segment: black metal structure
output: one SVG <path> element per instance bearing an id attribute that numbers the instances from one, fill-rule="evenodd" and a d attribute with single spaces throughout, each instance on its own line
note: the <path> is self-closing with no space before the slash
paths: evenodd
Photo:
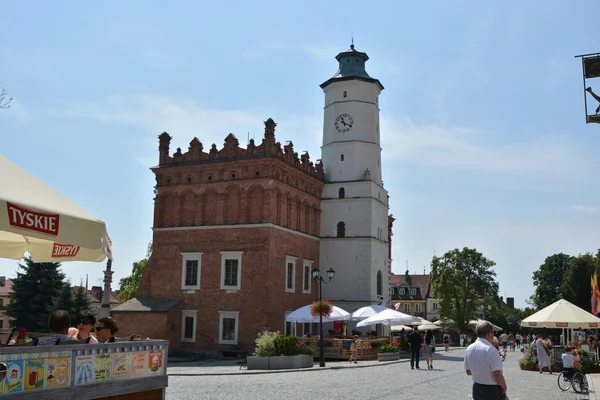
<path id="1" fill-rule="evenodd" d="M 581 58 L 582 62 L 583 87 L 584 89 L 584 104 L 586 116 L 586 123 L 600 123 L 600 95 L 595 93 L 592 87 L 588 86 L 587 79 L 600 78 L 600 53 L 590 53 L 588 54 L 578 55 L 574 58 Z M 594 112 L 590 112 L 588 109 L 588 103 L 587 98 L 588 94 L 599 103 Z M 598 91 L 600 94 L 600 89 Z"/>

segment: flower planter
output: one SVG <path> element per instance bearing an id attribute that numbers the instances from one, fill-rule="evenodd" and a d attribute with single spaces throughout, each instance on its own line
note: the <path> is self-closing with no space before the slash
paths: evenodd
<path id="1" fill-rule="evenodd" d="M 249 356 L 247 359 L 247 370 L 274 370 L 289 369 L 312 368 L 314 365 L 313 356 L 309 355 L 297 355 L 295 356 L 283 356 L 269 357 Z"/>
<path id="2" fill-rule="evenodd" d="M 393 353 L 377 353 L 377 357 L 378 361 L 394 361 L 400 359 L 398 351 Z"/>

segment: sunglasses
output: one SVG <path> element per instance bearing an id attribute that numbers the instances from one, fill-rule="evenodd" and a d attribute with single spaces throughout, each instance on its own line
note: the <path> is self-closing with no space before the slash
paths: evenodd
<path id="1" fill-rule="evenodd" d="M 101 327 L 97 326 L 93 329 L 97 332 L 107 329 L 110 329 L 107 327 Z"/>
<path id="2" fill-rule="evenodd" d="M 79 324 L 82 324 L 87 325 L 92 324 L 91 320 L 85 319 L 81 319 L 80 321 L 79 319 Z"/>

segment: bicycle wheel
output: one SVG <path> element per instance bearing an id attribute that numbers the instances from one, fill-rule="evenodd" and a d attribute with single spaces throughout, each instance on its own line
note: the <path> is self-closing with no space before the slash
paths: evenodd
<path id="1" fill-rule="evenodd" d="M 559 388 L 563 391 L 566 391 L 570 389 L 571 387 L 571 380 L 570 380 L 564 376 L 563 372 L 561 372 L 558 376 L 558 384 Z"/>
<path id="2" fill-rule="evenodd" d="M 588 391 L 588 384 L 586 376 L 582 373 L 578 371 L 574 373 L 572 380 L 572 384 L 573 388 L 576 393 L 587 393 Z"/>

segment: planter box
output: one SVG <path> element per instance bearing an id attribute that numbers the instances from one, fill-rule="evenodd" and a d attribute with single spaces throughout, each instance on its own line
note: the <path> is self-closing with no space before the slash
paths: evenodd
<path id="1" fill-rule="evenodd" d="M 314 365 L 313 356 L 307 355 L 297 355 L 295 356 L 285 356 L 267 357 L 249 356 L 247 359 L 247 370 L 274 370 L 289 369 L 312 368 Z"/>
<path id="2" fill-rule="evenodd" d="M 391 353 L 377 353 L 377 357 L 378 361 L 392 361 L 399 360 L 400 357 L 398 352 L 395 352 Z"/>

